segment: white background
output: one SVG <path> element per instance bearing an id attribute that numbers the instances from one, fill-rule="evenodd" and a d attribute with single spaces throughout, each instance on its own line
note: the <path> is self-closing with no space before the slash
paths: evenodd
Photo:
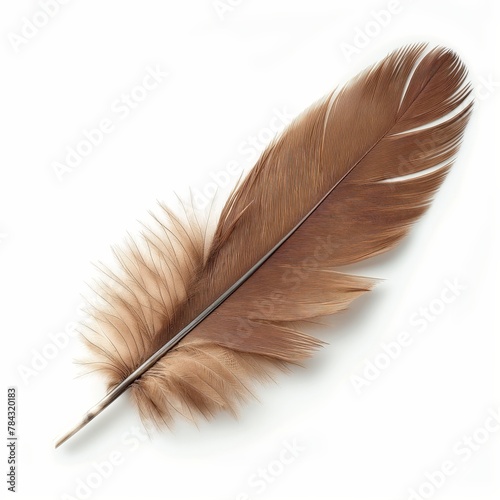
<path id="1" fill-rule="evenodd" d="M 386 26 L 373 25 L 376 13 L 388 7 L 386 0 L 349 2 L 270 0 L 224 0 L 230 9 L 217 11 L 212 0 L 184 2 L 71 0 L 21 43 L 22 27 L 40 12 L 38 1 L 16 0 L 1 3 L 0 156 L 0 285 L 3 391 L 11 384 L 18 387 L 18 499 L 94 498 L 99 499 L 263 499 L 407 499 L 412 489 L 440 499 L 498 499 L 500 494 L 500 432 L 485 434 L 480 430 L 491 412 L 499 412 L 498 271 L 498 113 L 500 70 L 498 66 L 498 6 L 487 0 L 423 1 L 402 0 Z M 76 378 L 78 371 L 72 361 L 79 353 L 79 342 L 66 333 L 79 318 L 80 295 L 94 274 L 91 262 L 110 260 L 109 245 L 121 242 L 127 230 L 133 232 L 159 200 L 171 201 L 175 192 L 209 192 L 218 178 L 222 200 L 239 175 L 221 174 L 230 163 L 240 169 L 251 167 L 248 137 L 265 137 L 277 111 L 294 115 L 347 79 L 401 45 L 422 41 L 454 48 L 467 63 L 478 100 L 457 161 L 431 208 L 402 245 L 391 254 L 356 267 L 360 273 L 386 280 L 343 315 L 325 319 L 315 333 L 330 344 L 303 368 L 257 389 L 259 400 L 245 406 L 238 421 L 224 415 L 197 428 L 182 421 L 171 431 L 143 436 L 142 424 L 125 396 L 74 439 L 55 452 L 52 441 L 103 395 L 102 384 L 91 377 Z M 52 166 L 105 118 L 113 121 L 113 131 L 75 168 L 58 179 Z M 382 351 L 382 346 L 406 330 L 414 341 L 358 394 L 352 382 Z M 127 116 L 115 103 L 141 83 L 150 66 L 169 73 Z M 434 492 L 423 484 L 447 460 L 456 468 Z M 414 315 L 432 302 L 439 311 L 419 334 Z M 344 55 L 341 44 L 353 44 L 367 26 L 372 36 L 350 59 Z M 441 309 L 440 297 L 449 280 L 465 288 Z M 105 479 L 97 475 L 94 464 L 110 460 L 110 455 L 119 461 Z M 469 454 L 460 440 L 474 433 L 486 442 Z M 284 451 L 284 442 L 300 447 L 296 457 Z M 255 482 L 261 468 L 272 481 Z M 1 446 L 0 463 L 7 463 L 7 447 Z M 76 486 L 90 480 L 90 491 Z M 8 485 L 1 480 L 2 498 Z"/>

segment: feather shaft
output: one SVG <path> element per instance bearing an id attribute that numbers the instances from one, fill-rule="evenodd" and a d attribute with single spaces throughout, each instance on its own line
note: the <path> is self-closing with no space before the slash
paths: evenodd
<path id="1" fill-rule="evenodd" d="M 392 53 L 302 114 L 266 149 L 244 181 L 233 192 L 222 210 L 216 229 L 211 236 L 186 209 L 183 220 L 162 205 L 167 222 L 153 215 L 157 230 L 147 227 L 138 241 L 131 238 L 125 250 L 116 249 L 117 273 L 105 267 L 95 297 L 83 337 L 94 357 L 93 365 L 105 374 L 110 392 L 71 430 L 58 439 L 56 447 L 74 435 L 128 389 L 144 420 L 169 425 L 176 413 L 192 419 L 200 415 L 209 418 L 222 409 L 235 414 L 239 404 L 252 394 L 247 381 L 268 379 L 271 373 L 308 358 L 322 342 L 290 326 L 295 322 L 343 311 L 355 299 L 372 288 L 375 280 L 338 271 L 339 267 L 358 262 L 393 248 L 407 233 L 412 224 L 424 213 L 453 162 L 472 109 L 465 68 L 456 55 L 447 49 L 437 48 L 424 55 L 425 45 L 417 44 Z"/>

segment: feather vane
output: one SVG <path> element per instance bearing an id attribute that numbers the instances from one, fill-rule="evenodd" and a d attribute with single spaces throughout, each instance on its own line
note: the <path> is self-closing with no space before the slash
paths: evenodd
<path id="1" fill-rule="evenodd" d="M 464 65 L 451 50 L 438 48 L 428 51 L 425 45 L 414 45 L 396 51 L 305 111 L 267 148 L 249 174 L 228 198 L 212 235 L 187 206 L 181 216 L 164 206 L 138 238 L 129 238 L 127 248 L 115 250 L 118 271 L 103 268 L 97 298 L 90 311 L 91 319 L 84 334 L 94 367 L 103 372 L 110 390 L 120 384 L 262 259 L 262 265 L 224 301 L 142 375 L 130 384 L 130 393 L 143 419 L 151 423 L 170 425 L 177 414 L 193 420 L 200 416 L 208 418 L 223 410 L 236 414 L 240 404 L 252 395 L 253 380 L 267 380 L 276 371 L 309 358 L 322 343 L 299 329 L 296 323 L 345 310 L 352 301 L 374 287 L 375 279 L 343 273 L 339 268 L 367 259 L 393 248 L 425 211 L 452 164 L 472 109 Z"/>

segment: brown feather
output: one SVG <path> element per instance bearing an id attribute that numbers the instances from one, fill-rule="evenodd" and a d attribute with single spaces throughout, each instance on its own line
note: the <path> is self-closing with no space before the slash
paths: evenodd
<path id="1" fill-rule="evenodd" d="M 181 218 L 165 207 L 138 239 L 130 239 L 126 250 L 116 250 L 118 272 L 104 268 L 84 337 L 92 352 L 94 367 L 104 372 L 110 388 L 116 386 L 224 292 L 297 225 L 328 192 L 332 191 L 313 213 L 259 269 L 218 308 L 130 387 L 132 395 L 144 420 L 169 424 L 177 413 L 194 420 L 198 414 L 209 418 L 221 409 L 236 413 L 239 404 L 251 395 L 252 380 L 265 380 L 276 370 L 309 357 L 322 343 L 292 326 L 295 322 L 342 311 L 356 298 L 372 288 L 374 279 L 348 275 L 334 270 L 390 250 L 406 234 L 412 224 L 423 214 L 449 169 L 456 154 L 472 108 L 464 66 L 453 52 L 439 47 L 425 54 L 425 45 L 416 45 L 396 51 L 302 114 L 265 151 L 253 169 L 226 202 L 213 235 L 187 208 Z"/>

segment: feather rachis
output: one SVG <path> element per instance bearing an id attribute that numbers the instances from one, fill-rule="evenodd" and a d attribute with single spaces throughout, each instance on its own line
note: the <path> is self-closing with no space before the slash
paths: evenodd
<path id="1" fill-rule="evenodd" d="M 337 268 L 369 258 L 393 248 L 428 207 L 432 197 L 446 175 L 457 152 L 471 109 L 465 69 L 455 54 L 443 48 L 425 52 L 425 45 L 417 45 L 395 52 L 301 115 L 270 145 L 224 206 L 213 235 L 187 208 L 181 216 L 164 207 L 138 238 L 129 238 L 128 249 L 115 251 L 119 271 L 103 270 L 104 275 L 85 335 L 96 364 L 107 378 L 108 386 L 113 388 L 237 280 L 278 242 L 296 228 L 286 242 L 244 283 L 229 298 L 131 386 L 131 394 L 145 420 L 169 425 L 178 413 L 194 420 L 199 415 L 210 418 L 222 409 L 235 414 L 241 403 L 252 396 L 252 381 L 266 379 L 291 363 L 300 363 L 322 345 L 318 340 L 296 329 L 290 324 L 341 311 L 375 284 L 373 279 L 343 274 Z M 318 239 L 326 248 L 321 259 L 310 258 Z M 324 200 L 297 229 L 298 222 L 325 196 Z M 419 142 L 432 145 L 412 156 Z"/>

